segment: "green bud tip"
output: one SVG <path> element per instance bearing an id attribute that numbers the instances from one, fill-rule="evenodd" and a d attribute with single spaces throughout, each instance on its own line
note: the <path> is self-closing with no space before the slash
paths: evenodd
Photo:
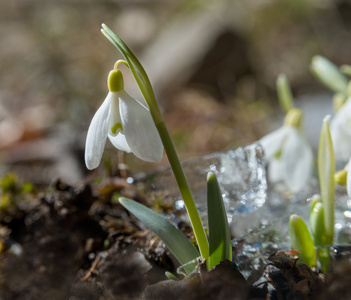
<path id="1" fill-rule="evenodd" d="M 214 172 L 213 171 L 209 171 L 207 175 L 207 181 L 214 180 L 216 179 L 216 176 Z"/>
<path id="2" fill-rule="evenodd" d="M 284 124 L 290 126 L 296 127 L 298 129 L 302 128 L 301 127 L 302 120 L 303 114 L 302 110 L 298 108 L 291 108 L 286 115 L 285 119 L 284 120 Z"/>
<path id="3" fill-rule="evenodd" d="M 300 220 L 300 217 L 298 215 L 294 214 L 293 213 L 290 217 L 290 222 L 294 224 Z"/>
<path id="4" fill-rule="evenodd" d="M 124 84 L 123 77 L 121 71 L 117 70 L 113 70 L 109 73 L 107 82 L 109 91 L 112 92 L 118 92 L 124 89 Z"/>
<path id="5" fill-rule="evenodd" d="M 333 97 L 333 106 L 334 112 L 336 112 L 340 110 L 341 108 L 345 103 L 347 99 L 347 96 L 345 94 L 341 93 L 335 93 Z M 350 91 L 351 93 L 351 88 Z M 349 87 L 348 88 L 349 90 Z"/>
<path id="6" fill-rule="evenodd" d="M 108 82 L 108 87 L 110 92 L 118 92 L 124 89 L 124 82 L 122 73 L 118 70 L 118 66 L 121 64 L 125 64 L 129 69 L 129 67 L 126 61 L 122 60 L 119 60 L 115 63 L 114 68 L 109 74 L 107 84 Z"/>
<path id="7" fill-rule="evenodd" d="M 348 172 L 346 170 L 342 170 L 340 171 L 335 174 L 334 173 L 334 177 L 335 183 L 337 183 L 339 185 L 344 186 L 346 185 L 347 177 Z"/>

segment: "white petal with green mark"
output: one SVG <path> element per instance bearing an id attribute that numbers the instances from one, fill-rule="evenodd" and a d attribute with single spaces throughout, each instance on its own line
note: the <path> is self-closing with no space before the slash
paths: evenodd
<path id="1" fill-rule="evenodd" d="M 113 136 L 117 135 L 119 132 L 123 132 L 122 120 L 121 119 L 119 107 L 119 93 L 117 92 L 109 92 L 108 97 L 110 97 L 111 105 L 111 111 L 109 127 L 109 134 Z"/>

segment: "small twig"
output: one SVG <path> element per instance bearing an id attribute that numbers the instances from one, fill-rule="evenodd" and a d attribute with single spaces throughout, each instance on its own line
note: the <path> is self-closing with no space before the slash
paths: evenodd
<path id="1" fill-rule="evenodd" d="M 91 267 L 87 273 L 81 280 L 83 282 L 87 281 L 91 276 L 93 272 L 96 268 L 101 258 L 100 256 L 97 256 L 94 261 Z"/>

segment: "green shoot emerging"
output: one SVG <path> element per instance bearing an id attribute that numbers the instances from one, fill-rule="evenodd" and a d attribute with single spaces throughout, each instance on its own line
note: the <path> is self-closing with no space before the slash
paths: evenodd
<path id="1" fill-rule="evenodd" d="M 231 261 L 232 257 L 231 240 L 227 217 L 223 201 L 222 195 L 216 176 L 213 172 L 209 172 L 207 178 L 207 200 L 208 214 L 209 236 L 209 248 L 210 252 L 209 257 L 208 268 L 210 269 L 217 265 L 222 261 L 227 259 Z"/>

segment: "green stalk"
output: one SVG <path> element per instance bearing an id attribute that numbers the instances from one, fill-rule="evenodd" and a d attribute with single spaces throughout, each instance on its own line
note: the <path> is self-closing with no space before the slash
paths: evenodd
<path id="1" fill-rule="evenodd" d="M 164 121 L 163 117 L 160 110 L 149 79 L 144 69 L 136 57 L 119 37 L 110 29 L 104 24 L 102 24 L 103 29 L 101 31 L 105 36 L 121 53 L 125 59 L 149 108 L 152 117 L 159 133 L 167 155 L 170 164 L 178 185 L 186 207 L 193 229 L 194 233 L 202 258 L 208 259 L 209 253 L 209 247 L 206 235 L 190 189 L 180 162 Z"/>
<path id="2" fill-rule="evenodd" d="M 164 122 L 156 125 L 162 141 L 170 164 L 175 177 L 182 196 L 189 216 L 190 221 L 192 225 L 196 240 L 198 244 L 201 256 L 207 259 L 209 255 L 209 247 L 208 242 L 202 223 L 191 192 L 182 167 L 172 141 L 170 137 L 166 126 Z"/>
<path id="3" fill-rule="evenodd" d="M 290 86 L 285 74 L 280 74 L 277 79 L 276 84 L 276 88 L 280 104 L 284 112 L 287 113 L 293 108 L 294 108 L 294 102 Z"/>

